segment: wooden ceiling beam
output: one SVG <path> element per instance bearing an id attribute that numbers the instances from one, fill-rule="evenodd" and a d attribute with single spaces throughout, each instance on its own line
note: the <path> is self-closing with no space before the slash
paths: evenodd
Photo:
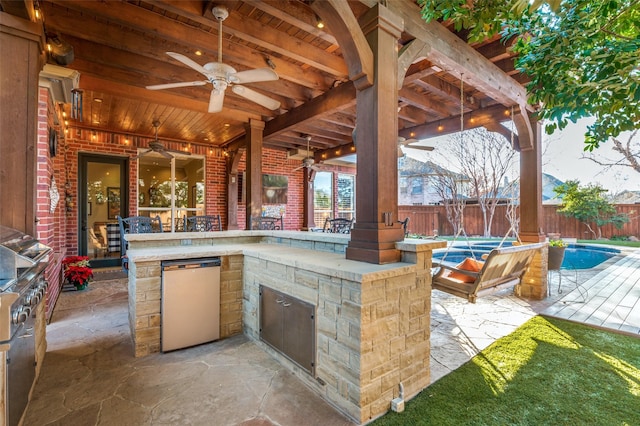
<path id="1" fill-rule="evenodd" d="M 55 4 L 43 2 L 43 10 L 47 19 L 47 30 L 60 32 L 118 49 L 128 51 L 135 54 L 169 63 L 177 63 L 164 52 L 174 51 L 194 57 L 194 49 L 187 46 L 197 45 L 207 56 L 209 61 L 217 59 L 217 45 L 214 34 L 177 24 L 180 28 L 183 39 L 168 32 L 168 26 L 171 20 L 160 18 L 159 29 L 150 32 L 160 39 L 142 37 L 141 29 L 137 27 L 138 22 L 129 18 L 118 25 L 110 24 L 95 19 L 86 25 L 78 25 L 79 22 L 86 22 L 88 18 L 80 12 L 92 13 L 88 10 L 67 9 L 67 5 L 78 7 L 93 2 L 62 2 Z M 325 75 L 313 70 L 302 71 L 298 65 L 273 57 L 269 57 L 281 79 L 289 81 L 312 90 L 309 96 L 315 96 L 328 89 L 331 82 Z M 243 45 L 224 40 L 223 45 L 223 60 L 231 65 L 237 63 L 248 68 L 258 68 L 267 66 L 265 54 Z"/>
<path id="2" fill-rule="evenodd" d="M 143 88 L 139 88 L 119 82 L 108 80 L 95 76 L 83 74 L 80 80 L 80 88 L 84 90 L 89 90 L 99 92 L 106 92 L 118 97 L 142 100 L 145 102 L 149 102 L 200 112 L 206 111 L 208 107 L 208 101 L 202 101 L 188 97 L 180 96 L 169 93 L 165 91 L 150 91 Z M 221 112 L 217 113 L 222 117 L 243 122 L 247 122 L 250 117 L 259 121 L 262 117 L 258 114 L 251 114 L 241 110 L 232 109 L 225 106 Z"/>
<path id="3" fill-rule="evenodd" d="M 413 125 L 422 124 L 428 121 L 432 118 L 423 110 L 425 109 L 417 108 L 411 104 L 407 104 L 402 107 L 398 113 L 398 118 L 405 121 L 412 123 Z"/>
<path id="4" fill-rule="evenodd" d="M 205 77 L 197 72 L 183 66 L 175 65 L 176 61 L 169 62 L 152 59 L 142 58 L 137 54 L 84 40 L 71 36 L 66 36 L 65 39 L 74 46 L 76 61 L 81 60 L 94 64 L 104 65 L 112 69 L 118 69 L 117 74 L 129 74 L 136 77 L 127 79 L 130 84 L 142 87 L 152 84 L 158 84 L 185 81 L 204 81 Z M 261 91 L 285 104 L 292 100 L 302 102 L 308 99 L 309 92 L 300 86 L 280 80 L 277 81 L 252 83 L 250 87 Z M 200 88 L 196 91 L 190 87 L 178 89 L 176 93 L 183 91 L 187 93 L 201 93 L 208 98 L 212 86 L 208 85 Z M 255 110 L 267 115 L 273 115 L 269 110 L 259 108 Z M 113 75 L 109 71 L 108 76 L 117 80 L 119 76 Z M 77 62 L 71 65 L 74 69 L 79 66 Z"/>
<path id="5" fill-rule="evenodd" d="M 301 63 L 310 65 L 339 78 L 347 78 L 348 72 L 343 59 L 314 46 L 293 39 L 287 34 L 266 26 L 259 22 L 249 23 L 243 18 L 231 12 L 223 24 L 224 32 L 247 42 L 252 43 L 266 50 L 272 51 L 295 60 Z M 169 2 L 157 2 L 160 6 L 189 19 L 204 25 L 212 26 L 217 28 L 217 23 L 213 18 L 211 10 L 207 8 L 202 17 L 182 7 L 184 2 L 167 3 Z"/>
<path id="6" fill-rule="evenodd" d="M 388 7 L 395 13 L 404 19 L 405 31 L 415 37 L 426 43 L 430 46 L 428 57 L 430 61 L 444 70 L 464 75 L 464 79 L 479 90 L 506 106 L 518 105 L 525 106 L 527 102 L 527 94 L 525 89 L 491 62 L 466 43 L 437 22 L 426 23 L 421 17 L 419 6 L 409 2 L 399 2 L 387 2 Z"/>
<path id="7" fill-rule="evenodd" d="M 420 140 L 461 132 L 460 115 L 421 125 L 407 128 L 405 128 L 399 131 L 399 135 L 406 138 L 414 138 Z M 504 106 L 499 104 L 488 108 L 472 112 L 464 115 L 464 130 L 468 130 L 473 128 L 490 126 L 494 124 L 510 120 L 510 111 Z"/>
<path id="8" fill-rule="evenodd" d="M 404 88 L 398 91 L 398 99 L 417 108 L 430 112 L 438 116 L 447 116 L 452 114 L 455 110 L 455 106 L 450 106 L 440 101 L 436 101 L 427 94 L 422 95 L 406 88 Z"/>
<path id="9" fill-rule="evenodd" d="M 323 116 L 346 108 L 355 104 L 356 100 L 356 90 L 353 82 L 349 81 L 334 88 L 285 114 L 276 117 L 265 124 L 264 135 L 266 136 L 279 134 L 288 130 L 294 126 L 302 124 L 307 121 L 318 119 Z"/>
<path id="10" fill-rule="evenodd" d="M 244 2 L 270 15 L 304 31 L 333 45 L 337 45 L 336 39 L 330 34 L 317 28 L 317 22 L 315 14 L 304 3 L 298 2 L 284 2 L 280 0 L 244 0 Z"/>

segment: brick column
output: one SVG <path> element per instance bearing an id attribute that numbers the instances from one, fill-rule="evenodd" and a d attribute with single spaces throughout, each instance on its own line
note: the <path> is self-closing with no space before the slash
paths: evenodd
<path id="1" fill-rule="evenodd" d="M 536 300 L 541 300 L 547 297 L 548 291 L 548 245 L 545 245 L 534 257 L 527 271 L 524 275 L 521 284 L 515 287 L 515 294 L 520 297 Z"/>

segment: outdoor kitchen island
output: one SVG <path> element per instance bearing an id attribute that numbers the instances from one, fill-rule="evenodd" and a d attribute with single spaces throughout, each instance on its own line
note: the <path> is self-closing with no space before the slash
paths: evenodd
<path id="1" fill-rule="evenodd" d="M 350 235 L 287 231 L 225 231 L 223 232 L 134 234 L 126 235 L 129 244 L 129 324 L 137 358 L 161 350 L 161 261 L 220 256 L 220 338 L 242 333 L 278 360 L 330 403 L 357 422 L 366 423 L 390 410 L 391 400 L 399 397 L 401 383 L 405 399 L 410 399 L 429 384 L 431 273 L 432 250 L 446 246 L 442 241 L 406 240 L 395 245 L 402 254 L 402 262 L 382 265 L 346 260 L 344 253 Z M 261 330 L 261 291 L 291 298 L 281 305 L 298 304 L 311 308 L 313 336 L 304 342 L 312 347 L 302 349 L 312 354 L 312 366 L 303 365 L 284 349 L 278 351 Z M 295 337 L 295 325 L 290 322 L 282 332 L 286 335 L 288 325 Z"/>

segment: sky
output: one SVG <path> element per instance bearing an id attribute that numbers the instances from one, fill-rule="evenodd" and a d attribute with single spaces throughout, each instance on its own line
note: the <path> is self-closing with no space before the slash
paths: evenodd
<path id="1" fill-rule="evenodd" d="M 587 126 L 592 122 L 588 119 L 583 119 L 574 124 L 572 123 L 561 132 L 557 132 L 552 135 L 544 135 L 543 142 L 545 149 L 543 153 L 543 171 L 565 181 L 570 179 L 579 180 L 581 185 L 592 183 L 598 183 L 613 194 L 626 190 L 640 191 L 640 174 L 627 167 L 614 167 L 608 170 L 590 160 L 581 158 L 584 153 L 584 135 Z M 612 150 L 613 142 L 605 142 L 592 152 L 595 157 L 601 159 L 616 159 L 621 156 Z M 624 142 L 628 139 L 628 135 L 624 134 L 618 139 Z"/>
<path id="2" fill-rule="evenodd" d="M 640 174 L 627 167 L 615 167 L 607 171 L 601 166 L 590 160 L 581 158 L 584 153 L 584 135 L 590 120 L 584 119 L 574 123 L 570 123 L 566 128 L 551 135 L 543 134 L 543 153 L 542 164 L 543 172 L 551 175 L 562 181 L 571 180 L 578 180 L 582 186 L 592 183 L 599 184 L 613 194 L 626 190 L 640 191 Z M 606 142 L 593 152 L 597 158 L 618 158 L 612 150 L 612 142 Z M 430 152 L 406 149 L 406 154 L 410 157 L 423 161 L 434 160 Z M 420 144 L 437 146 L 438 142 L 434 140 L 427 140 Z M 620 140 L 626 141 L 624 134 Z"/>

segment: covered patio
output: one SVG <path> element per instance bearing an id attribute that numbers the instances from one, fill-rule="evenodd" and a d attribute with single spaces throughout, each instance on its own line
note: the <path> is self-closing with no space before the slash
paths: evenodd
<path id="1" fill-rule="evenodd" d="M 440 23 L 425 24 L 415 1 L 322 1 L 71 2 L 59 1 L 0 2 L 0 32 L 7 59 L 2 62 L 2 102 L 13 110 L 2 116 L 0 190 L 3 200 L 0 211 L 1 224 L 33 234 L 55 251 L 47 273 L 50 284 L 46 317 L 50 318 L 61 287 L 61 260 L 68 255 L 88 254 L 98 208 L 104 209 L 106 227 L 116 217 L 163 214 L 170 233 L 130 238 L 133 266 L 129 274 L 130 326 L 139 330 L 140 285 L 160 286 L 159 259 L 151 251 L 167 246 L 177 253 L 187 240 L 202 251 L 218 250 L 233 277 L 241 283 L 234 300 L 242 304 L 240 328 L 231 326 L 229 336 L 241 331 L 251 336 L 254 292 L 247 294 L 248 278 L 266 264 L 293 271 L 282 286 L 320 309 L 318 291 L 304 276 L 318 263 L 327 262 L 324 280 L 341 288 L 339 297 L 356 311 L 348 312 L 343 303 L 333 312 L 340 336 L 340 319 L 345 314 L 353 341 L 332 346 L 331 339 L 325 340 L 331 361 L 347 364 L 343 378 L 355 371 L 357 375 L 325 384 L 311 376 L 304 378 L 355 420 L 362 423 L 387 411 L 405 372 L 412 378 L 405 391 L 412 396 L 428 384 L 431 249 L 439 243 L 406 244 L 398 211 L 397 156 L 402 144 L 482 126 L 512 138 L 502 123 L 513 120 L 516 130 L 513 148 L 521 152 L 520 238 L 525 242 L 539 242 L 545 239 L 541 210 L 541 134 L 507 44 L 497 38 L 469 45 L 462 35 Z M 353 176 L 353 230 L 336 244 L 335 237 L 306 232 L 319 224 L 314 213 L 314 177 L 320 172 L 332 173 L 332 185 L 337 188 L 340 175 Z M 278 80 L 245 83 L 226 90 L 221 110 L 211 113 L 212 81 L 151 91 L 146 86 L 203 80 L 189 60 L 201 65 L 217 59 L 241 72 L 265 67 L 278 75 Z M 375 321 L 387 314 L 401 317 L 406 326 L 397 353 L 409 354 L 415 341 L 426 351 L 420 371 L 402 372 L 394 348 L 382 359 L 374 352 L 375 339 L 387 340 L 399 330 L 387 330 Z M 185 236 L 177 233 L 175 224 L 184 214 L 221 215 L 224 232 Z M 517 293 L 538 300 L 547 295 L 546 260 L 541 252 Z M 167 204 L 151 202 L 160 188 L 151 186 L 154 162 L 165 162 L 170 173 Z M 283 216 L 285 233 L 248 231 L 252 218 L 274 212 Z M 286 177 L 288 195 L 274 203 L 264 202 L 264 175 Z M 119 177 L 96 190 L 88 170 L 92 164 L 109 164 Z M 309 240 L 342 247 L 334 251 L 305 246 L 306 260 L 298 261 L 296 250 L 281 256 L 283 238 L 293 247 Z M 214 15 L 213 5 L 225 6 L 229 14 L 221 24 Z M 185 206 L 176 204 L 179 180 L 185 181 Z M 157 319 L 155 309 L 144 314 L 148 325 Z M 97 264 L 120 261 L 118 255 L 96 260 Z M 356 154 L 355 167 L 339 159 Z M 329 215 L 337 217 L 340 209 L 332 201 Z M 177 163 L 194 174 L 177 175 Z M 402 317 L 404 303 L 413 309 L 408 317 Z M 260 96 L 238 94 L 247 89 L 258 92 Z M 295 290 L 301 282 L 314 291 Z M 245 244 L 237 253 L 230 249 L 235 244 Z M 95 194 L 106 197 L 104 207 Z M 345 344 L 354 355 L 341 351 Z M 146 290 L 157 296 L 156 286 Z"/>

